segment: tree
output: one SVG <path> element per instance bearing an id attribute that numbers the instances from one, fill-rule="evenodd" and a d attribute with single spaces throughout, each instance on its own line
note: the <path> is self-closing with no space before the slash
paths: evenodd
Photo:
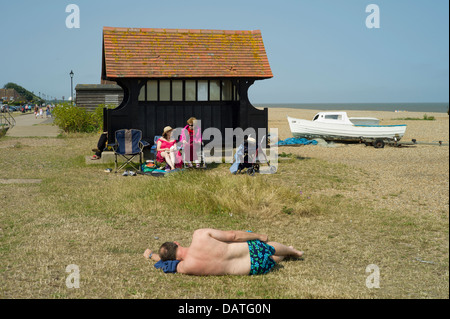
<path id="1" fill-rule="evenodd" d="M 21 86 L 15 83 L 10 82 L 6 84 L 5 84 L 3 88 L 6 89 L 15 89 L 17 93 L 18 93 L 24 97 L 27 101 L 38 101 L 43 102 L 43 100 L 38 97 L 31 92 L 27 90 Z"/>

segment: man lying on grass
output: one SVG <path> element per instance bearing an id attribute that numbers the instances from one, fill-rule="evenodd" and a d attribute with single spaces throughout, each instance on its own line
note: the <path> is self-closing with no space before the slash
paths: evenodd
<path id="1" fill-rule="evenodd" d="M 302 257 L 303 252 L 295 249 L 291 246 L 286 246 L 276 242 L 268 242 L 268 236 L 251 232 L 237 231 L 224 231 L 213 229 L 198 229 L 193 234 L 192 241 L 190 247 L 182 247 L 177 241 L 164 243 L 159 250 L 159 254 L 154 254 L 151 250 L 147 249 L 144 253 L 144 258 L 150 258 L 157 262 L 161 260 L 162 262 L 173 260 L 179 261 L 176 267 L 176 272 L 183 274 L 194 275 L 251 275 L 264 274 L 268 272 L 275 266 L 276 262 L 281 262 L 286 256 L 298 257 Z"/>

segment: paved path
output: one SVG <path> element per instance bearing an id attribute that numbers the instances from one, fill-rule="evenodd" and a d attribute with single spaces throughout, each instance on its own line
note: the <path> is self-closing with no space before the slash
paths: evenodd
<path id="1" fill-rule="evenodd" d="M 53 121 L 53 118 L 45 118 L 40 118 L 36 119 L 34 113 L 28 114 L 17 114 L 13 114 L 16 121 L 16 125 L 11 129 L 7 130 L 6 136 L 15 137 L 56 137 L 60 134 L 61 130 L 56 126 L 52 125 Z"/>

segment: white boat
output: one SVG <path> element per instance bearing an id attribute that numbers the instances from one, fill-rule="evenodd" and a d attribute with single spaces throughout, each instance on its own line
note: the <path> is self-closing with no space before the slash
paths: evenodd
<path id="1" fill-rule="evenodd" d="M 379 125 L 379 119 L 367 117 L 355 117 L 349 118 L 346 112 L 319 112 L 314 117 L 312 121 L 288 117 L 289 126 L 294 137 L 312 139 L 317 138 L 321 138 L 328 141 L 341 141 L 354 142 L 368 140 L 394 140 L 399 141 L 403 136 L 406 130 L 406 125 Z"/>

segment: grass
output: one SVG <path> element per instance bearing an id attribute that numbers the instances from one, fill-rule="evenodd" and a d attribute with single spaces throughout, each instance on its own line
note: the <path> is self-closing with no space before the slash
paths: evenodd
<path id="1" fill-rule="evenodd" d="M 13 138 L 5 137 L 0 140 L 0 179 L 18 180 L 12 184 L 0 183 L 0 298 L 222 298 L 226 299 L 313 298 L 448 298 L 448 216 L 445 212 L 426 215 L 392 209 L 374 209 L 370 201 L 357 198 L 358 186 L 366 180 L 365 172 L 346 166 L 315 159 L 286 155 L 276 175 L 236 176 L 229 174 L 229 164 L 221 164 L 205 171 L 187 171 L 164 178 L 146 176 L 126 177 L 102 172 L 111 165 L 85 165 L 85 158 L 99 136 L 79 133 L 61 136 L 55 139 Z M 147 248 L 157 249 L 164 241 L 175 240 L 189 246 L 192 231 L 204 227 L 247 230 L 268 234 L 270 239 L 294 246 L 307 252 L 303 261 L 283 261 L 269 274 L 261 276 L 196 277 L 164 274 L 143 258 L 142 253 Z M 380 269 L 380 289 L 368 289 L 365 284 L 366 266 L 376 264 Z M 72 264 L 78 265 L 80 270 L 80 289 L 66 288 L 66 267 Z M 41 180 L 41 183 L 27 183 L 26 180 Z"/>

